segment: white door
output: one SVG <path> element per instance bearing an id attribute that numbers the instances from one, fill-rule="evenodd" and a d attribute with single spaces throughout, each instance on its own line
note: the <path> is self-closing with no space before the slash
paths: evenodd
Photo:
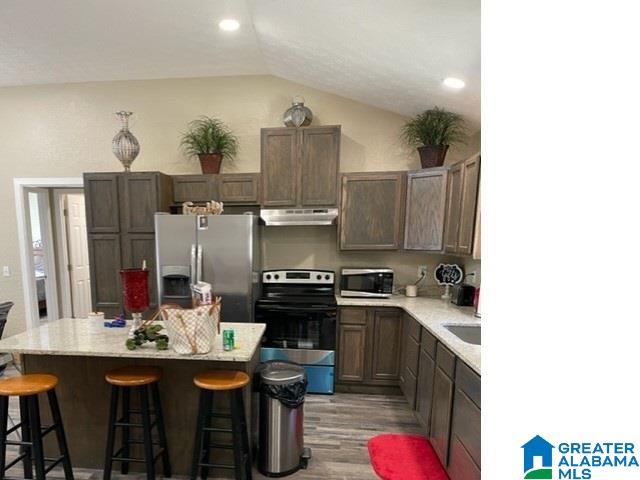
<path id="1" fill-rule="evenodd" d="M 90 277 L 85 209 L 84 193 L 74 193 L 66 195 L 67 240 L 69 259 L 69 272 L 71 288 L 73 318 L 86 318 L 91 308 Z"/>

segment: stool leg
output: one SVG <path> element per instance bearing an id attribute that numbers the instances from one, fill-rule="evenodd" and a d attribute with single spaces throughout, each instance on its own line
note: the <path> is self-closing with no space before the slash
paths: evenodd
<path id="1" fill-rule="evenodd" d="M 54 389 L 47 391 L 53 421 L 56 425 L 55 430 L 60 452 L 63 457 L 62 462 L 66 480 L 73 480 L 73 472 L 67 445 L 63 424 L 56 393 Z"/>
<path id="2" fill-rule="evenodd" d="M 38 395 L 31 395 L 27 397 L 27 401 L 29 412 L 29 421 L 31 429 L 32 452 L 34 459 L 36 475 L 37 480 L 45 480 L 45 470 L 44 453 L 42 439 L 42 434 L 40 418 Z"/>
<path id="3" fill-rule="evenodd" d="M 233 427 L 233 440 L 236 480 L 252 480 L 251 461 L 251 457 L 244 406 L 244 402 L 242 389 L 235 389 L 230 395 Z"/>
<path id="4" fill-rule="evenodd" d="M 111 397 L 109 415 L 107 442 L 105 456 L 105 465 L 103 473 L 103 480 L 111 480 L 112 462 L 115 438 L 115 424 L 117 421 L 119 387 L 113 384 L 111 391 Z"/>
<path id="5" fill-rule="evenodd" d="M 122 388 L 122 402 L 123 422 L 129 424 L 131 416 L 130 411 L 130 388 Z M 122 426 L 122 433 L 123 457 L 130 458 L 130 426 Z M 121 461 L 121 474 L 128 474 L 129 468 L 129 461 Z"/>
<path id="6" fill-rule="evenodd" d="M 0 478 L 5 478 L 6 452 L 7 427 L 8 413 L 8 409 L 9 397 L 5 396 L 0 396 Z"/>
<path id="7" fill-rule="evenodd" d="M 204 407 L 204 422 L 203 426 L 206 428 L 210 428 L 212 424 L 211 421 L 211 415 L 213 408 L 213 392 L 207 390 Z M 211 432 L 203 429 L 203 444 L 202 448 L 203 452 L 201 457 L 202 463 L 210 463 L 210 456 Z M 201 469 L 201 476 L 203 480 L 208 479 L 209 467 L 203 466 Z"/>
<path id="8" fill-rule="evenodd" d="M 148 393 L 147 386 L 141 386 L 139 389 L 142 421 L 143 427 L 143 439 L 145 455 L 147 480 L 153 480 L 155 477 L 155 466 L 151 430 L 151 423 Z"/>
<path id="9" fill-rule="evenodd" d="M 160 396 L 158 383 L 154 382 L 151 386 L 156 420 L 157 429 L 159 438 L 159 442 L 162 452 L 163 476 L 166 478 L 170 478 L 172 474 L 166 436 L 163 413 Z"/>
<path id="10" fill-rule="evenodd" d="M 19 397 L 20 411 L 21 433 L 22 441 L 30 444 L 31 440 L 29 412 L 26 395 Z M 20 454 L 26 454 L 22 461 L 24 476 L 27 479 L 33 479 L 32 462 L 32 452 L 30 447 L 21 444 L 20 449 Z"/>
<path id="11" fill-rule="evenodd" d="M 202 457 L 204 416 L 205 414 L 205 408 L 207 393 L 208 392 L 201 388 L 200 393 L 197 420 L 195 431 L 195 436 L 191 469 L 190 480 L 197 480 L 200 461 Z"/>

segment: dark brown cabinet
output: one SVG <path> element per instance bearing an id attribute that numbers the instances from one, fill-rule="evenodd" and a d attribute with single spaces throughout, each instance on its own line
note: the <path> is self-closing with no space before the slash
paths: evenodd
<path id="1" fill-rule="evenodd" d="M 447 468 L 451 480 L 479 480 L 481 468 L 481 438 L 480 377 L 462 362 L 458 361 L 455 380 L 455 390 L 453 404 L 449 461 Z"/>
<path id="2" fill-rule="evenodd" d="M 189 201 L 194 202 L 205 202 L 217 199 L 218 193 L 216 175 L 176 175 L 172 176 L 174 193 L 174 202 L 181 203 Z"/>
<path id="3" fill-rule="evenodd" d="M 402 315 L 398 309 L 390 308 L 376 308 L 344 307 L 340 310 L 338 330 L 338 338 L 337 383 L 373 386 L 399 386 L 401 365 Z"/>
<path id="4" fill-rule="evenodd" d="M 339 228 L 339 246 L 341 250 L 398 250 L 401 245 L 405 194 L 406 172 L 375 172 L 373 173 L 348 173 L 342 175 L 342 185 L 341 206 Z"/>
<path id="5" fill-rule="evenodd" d="M 476 224 L 476 219 L 480 172 L 480 157 L 476 155 L 463 162 L 454 165 L 449 168 L 447 186 L 447 202 L 445 223 L 444 246 L 444 252 L 465 255 L 471 254 L 473 250 L 474 232 Z"/>
<path id="6" fill-rule="evenodd" d="M 320 126 L 322 127 L 286 128 L 265 128 L 261 130 L 261 167 L 262 205 L 266 207 L 316 207 L 337 205 L 337 190 L 341 128 L 337 126 Z"/>
<path id="7" fill-rule="evenodd" d="M 154 213 L 161 211 L 167 212 L 173 198 L 173 183 L 171 177 L 158 172 L 136 172 L 132 173 L 84 173 L 84 182 L 89 252 L 92 302 L 93 309 L 103 311 L 107 317 L 112 317 L 122 311 L 122 296 L 119 273 L 120 268 L 140 268 L 144 259 L 149 269 L 149 283 L 151 308 L 157 307 L 157 297 L 155 275 L 155 250 Z"/>
<path id="8" fill-rule="evenodd" d="M 407 176 L 407 190 L 404 241 L 404 249 L 409 250 L 442 251 L 443 247 L 443 239 L 445 219 L 447 172 L 447 168 L 434 168 L 409 172 Z"/>
<path id="9" fill-rule="evenodd" d="M 248 173 L 246 174 L 225 174 L 219 175 L 218 182 L 218 186 L 219 200 L 226 204 L 232 205 L 235 204 L 258 204 L 260 197 L 259 189 L 260 183 L 260 174 L 254 173 Z"/>
<path id="10" fill-rule="evenodd" d="M 400 378 L 400 387 L 407 401 L 412 409 L 416 407 L 416 394 L 420 355 L 420 342 L 421 328 L 417 321 L 407 314 L 404 314 L 403 324 L 402 359 Z"/>

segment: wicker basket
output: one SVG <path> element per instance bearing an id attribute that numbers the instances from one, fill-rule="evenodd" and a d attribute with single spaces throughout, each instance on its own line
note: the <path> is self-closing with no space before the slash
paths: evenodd
<path id="1" fill-rule="evenodd" d="M 169 344 L 177 353 L 185 355 L 204 354 L 211 351 L 216 334 L 219 334 L 221 302 L 220 297 L 215 297 L 214 303 L 210 305 L 204 305 L 188 309 L 184 309 L 177 305 L 164 305 L 159 309 L 166 326 L 169 339 Z"/>

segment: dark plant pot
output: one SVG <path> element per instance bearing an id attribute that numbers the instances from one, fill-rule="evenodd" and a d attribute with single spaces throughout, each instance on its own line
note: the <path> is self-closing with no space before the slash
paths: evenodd
<path id="1" fill-rule="evenodd" d="M 200 154 L 198 156 L 200 160 L 202 172 L 204 174 L 219 174 L 222 161 L 222 154 Z"/>
<path id="2" fill-rule="evenodd" d="M 426 168 L 439 167 L 443 165 L 449 145 L 431 145 L 427 146 L 422 146 L 417 148 L 420 156 L 421 164 L 422 168 Z"/>

